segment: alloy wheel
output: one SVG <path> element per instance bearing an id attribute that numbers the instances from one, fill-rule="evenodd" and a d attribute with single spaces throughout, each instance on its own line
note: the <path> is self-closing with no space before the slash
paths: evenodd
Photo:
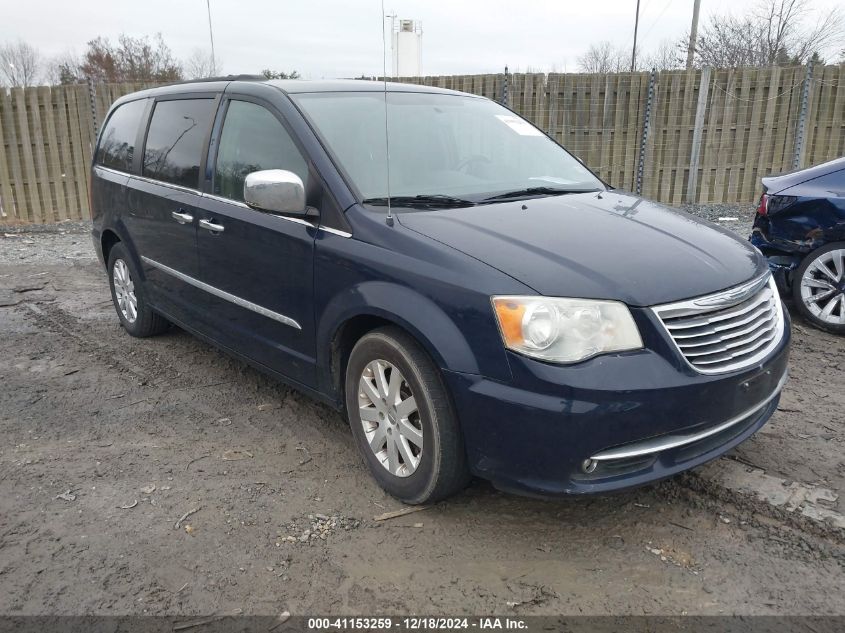
<path id="1" fill-rule="evenodd" d="M 845 325 L 845 249 L 839 249 L 826 252 L 820 255 L 813 261 L 807 267 L 800 281 L 800 288 L 802 301 L 807 309 L 820 320 L 830 325 Z"/>
<path id="2" fill-rule="evenodd" d="M 137 298 L 135 292 L 134 283 L 131 277 L 129 269 L 124 260 L 118 259 L 114 262 L 112 274 L 115 295 L 118 307 L 125 320 L 130 323 L 134 323 L 138 316 L 137 307 Z"/>
<path id="3" fill-rule="evenodd" d="M 396 366 L 385 360 L 374 360 L 366 365 L 359 380 L 358 401 L 360 418 L 368 445 L 384 468 L 393 475 L 406 478 L 415 472 L 420 463 L 423 447 L 423 430 L 415 397 L 407 380 Z"/>

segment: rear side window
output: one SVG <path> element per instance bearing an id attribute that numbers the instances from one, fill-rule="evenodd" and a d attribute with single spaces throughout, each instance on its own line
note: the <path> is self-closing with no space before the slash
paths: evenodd
<path id="1" fill-rule="evenodd" d="M 251 172 L 269 169 L 285 169 L 297 174 L 307 186 L 307 163 L 284 127 L 272 113 L 262 106 L 249 102 L 232 100 L 228 107 L 220 139 L 214 179 L 214 193 L 233 200 L 244 201 L 243 191 L 245 178 Z"/>
<path id="2" fill-rule="evenodd" d="M 136 138 L 141 119 L 148 100 L 142 99 L 129 102 L 118 107 L 109 118 L 101 136 L 96 159 L 96 164 L 122 171 L 130 172 L 132 169 Z"/>
<path id="3" fill-rule="evenodd" d="M 155 106 L 148 131 L 144 154 L 143 175 L 150 178 L 194 189 L 198 189 L 199 169 L 203 145 L 213 112 L 214 104 L 213 99 L 187 99 L 179 100 L 159 101 Z"/>

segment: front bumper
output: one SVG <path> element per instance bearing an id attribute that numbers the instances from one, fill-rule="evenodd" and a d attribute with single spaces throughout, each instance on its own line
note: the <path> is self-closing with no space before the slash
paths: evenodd
<path id="1" fill-rule="evenodd" d="M 777 408 L 780 392 L 786 380 L 790 329 L 786 315 L 785 332 L 778 346 L 761 363 L 741 371 L 719 375 L 703 375 L 680 367 L 652 350 L 596 358 L 574 366 L 554 366 L 511 354 L 514 383 L 506 384 L 470 374 L 444 372 L 461 420 L 470 466 L 475 475 L 491 480 L 499 489 L 543 496 L 604 493 L 651 483 L 712 460 L 749 437 L 766 423 Z"/>

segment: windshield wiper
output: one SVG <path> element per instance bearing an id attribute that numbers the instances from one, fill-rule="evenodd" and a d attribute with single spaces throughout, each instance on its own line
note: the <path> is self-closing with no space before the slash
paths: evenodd
<path id="1" fill-rule="evenodd" d="M 485 198 L 484 201 L 489 201 L 512 198 L 524 197 L 534 195 L 561 195 L 575 193 L 587 193 L 597 191 L 597 189 L 569 189 L 549 187 L 530 187 L 522 189 L 516 190 L 506 192 Z"/>
<path id="2" fill-rule="evenodd" d="M 447 195 L 439 194 L 423 194 L 412 196 L 390 196 L 390 204 L 412 206 L 462 207 L 471 206 L 476 206 L 475 202 L 468 200 Z M 384 206 L 388 204 L 388 197 L 379 197 L 377 198 L 369 198 L 362 201 L 365 204 Z"/>

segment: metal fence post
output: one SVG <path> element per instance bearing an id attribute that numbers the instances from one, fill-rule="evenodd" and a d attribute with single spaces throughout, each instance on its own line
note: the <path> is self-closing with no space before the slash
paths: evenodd
<path id="1" fill-rule="evenodd" d="M 501 102 L 504 106 L 508 107 L 510 106 L 509 87 L 509 72 L 506 64 L 504 71 L 504 78 L 502 88 L 502 95 Z"/>
<path id="2" fill-rule="evenodd" d="M 98 125 L 96 107 L 96 90 L 94 82 L 92 78 L 88 76 L 87 80 L 89 99 L 91 110 L 91 117 L 93 133 L 93 138 L 96 140 L 98 133 Z"/>
<path id="3" fill-rule="evenodd" d="M 805 136 L 806 118 L 808 110 L 810 92 L 810 88 L 813 72 L 813 60 L 808 60 L 805 77 L 803 84 L 799 114 L 795 135 L 793 161 L 792 168 L 797 170 L 803 166 L 805 155 Z"/>
<path id="4" fill-rule="evenodd" d="M 656 70 L 652 69 L 650 73 L 649 80 L 646 106 L 638 161 L 636 179 L 636 194 L 641 196 L 642 192 L 643 176 L 644 170 L 647 138 L 650 130 L 650 123 L 652 104 L 654 96 L 654 90 L 656 79 Z"/>
<path id="5" fill-rule="evenodd" d="M 711 67 L 704 67 L 701 72 L 692 141 L 689 171 L 685 199 L 687 203 L 697 203 L 696 194 L 700 156 L 700 150 L 703 132 L 703 127 L 708 100 Z"/>

